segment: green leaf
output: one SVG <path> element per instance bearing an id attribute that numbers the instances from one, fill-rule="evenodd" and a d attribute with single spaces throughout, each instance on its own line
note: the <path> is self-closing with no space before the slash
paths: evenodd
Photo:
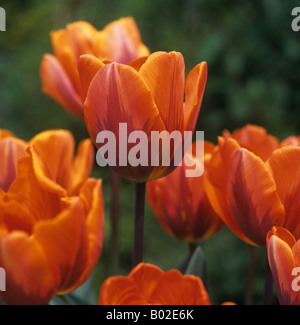
<path id="1" fill-rule="evenodd" d="M 212 296 L 211 287 L 208 274 L 207 269 L 206 261 L 204 253 L 201 247 L 197 245 L 197 247 L 192 255 L 186 268 L 184 274 L 187 275 L 189 274 L 194 275 L 200 277 L 209 295 L 211 302 L 212 300 Z"/>

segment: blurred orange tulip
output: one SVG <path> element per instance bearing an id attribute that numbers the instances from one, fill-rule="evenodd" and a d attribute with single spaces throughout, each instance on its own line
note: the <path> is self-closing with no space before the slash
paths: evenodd
<path id="1" fill-rule="evenodd" d="M 165 177 L 147 183 L 147 199 L 161 225 L 171 235 L 188 242 L 195 243 L 207 239 L 221 229 L 224 225 L 222 221 L 212 208 L 209 202 L 203 186 L 203 175 L 198 177 L 186 177 L 185 172 L 187 167 L 183 158 L 182 166 L 177 167 L 174 171 Z M 204 141 L 204 155 L 203 160 L 198 161 L 196 167 L 202 170 L 209 159 L 215 147 L 211 142 Z M 192 154 L 187 151 L 185 158 L 187 159 Z M 197 143 L 193 143 L 193 147 L 196 147 Z"/>
<path id="2" fill-rule="evenodd" d="M 252 128 L 252 135 L 247 142 L 239 142 L 232 137 L 227 135 L 219 138 L 219 148 L 213 155 L 207 167 L 207 174 L 204 182 L 207 194 L 214 209 L 233 232 L 243 240 L 253 245 L 266 246 L 265 240 L 267 232 L 274 226 L 283 226 L 290 230 L 297 239 L 300 235 L 300 224 L 297 210 L 299 210 L 299 193 L 300 180 L 298 176 L 300 172 L 300 166 L 296 163 L 300 158 L 300 146 L 284 146 L 279 148 L 279 142 L 273 137 L 264 132 L 259 127 L 260 133 L 256 132 L 257 126 L 247 126 L 249 132 Z"/>
<path id="3" fill-rule="evenodd" d="M 176 130 L 184 137 L 184 131 L 194 131 L 203 97 L 207 75 L 207 65 L 204 61 L 193 68 L 185 81 L 185 66 L 183 56 L 177 52 L 156 52 L 146 57 L 140 58 L 133 61 L 128 65 L 116 63 L 104 63 L 90 55 L 81 56 L 78 67 L 82 84 L 85 121 L 91 138 L 97 147 L 96 138 L 100 131 L 110 131 L 116 137 L 116 166 L 111 166 L 122 177 L 135 181 L 144 182 L 164 176 L 175 169 L 171 162 L 169 166 L 151 166 L 150 162 L 147 166 L 125 166 L 119 162 L 119 150 L 124 148 L 119 139 L 129 142 L 126 135 L 136 131 L 143 131 L 149 144 L 151 143 L 151 131 L 161 132 L 166 131 L 170 134 Z M 127 123 L 127 133 L 119 130 L 120 123 Z M 134 145 L 130 142 L 127 147 L 126 155 Z M 170 151 L 172 157 L 177 149 L 175 145 Z M 147 149 L 149 160 L 151 163 L 151 153 L 149 149 L 150 144 Z"/>
<path id="4" fill-rule="evenodd" d="M 0 291 L 0 297 L 6 304 L 46 304 L 57 294 L 62 294 L 73 290 L 83 283 L 90 275 L 99 258 L 102 248 L 104 232 L 104 213 L 102 189 L 101 181 L 91 178 L 87 179 L 91 166 L 93 147 L 89 139 L 80 144 L 77 155 L 74 160 L 74 139 L 68 131 L 59 130 L 42 132 L 27 143 L 11 135 L 0 138 L 0 156 L 2 168 L 0 172 L 0 264 L 6 271 L 6 291 Z"/>
<path id="5" fill-rule="evenodd" d="M 300 305 L 300 288 L 299 284 L 300 278 L 299 274 L 300 272 L 300 240 L 296 241 L 293 235 L 286 229 L 279 227 L 274 227 L 267 233 L 267 243 L 269 264 L 272 272 L 275 285 L 279 301 L 281 305 Z"/>
<path id="6" fill-rule="evenodd" d="M 80 55 L 87 54 L 92 54 L 99 58 L 126 64 L 139 57 L 148 55 L 149 51 L 146 46 L 142 43 L 139 31 L 133 18 L 127 17 L 110 23 L 100 32 L 87 22 L 83 21 L 78 21 L 67 25 L 66 28 L 51 32 L 51 38 L 54 54 L 45 54 L 41 64 L 41 77 L 43 88 L 43 92 L 54 99 L 70 112 L 83 120 L 83 107 L 81 102 L 80 81 L 77 69 L 77 63 Z"/>
<path id="7" fill-rule="evenodd" d="M 293 145 L 297 146 L 300 145 L 300 136 L 297 136 L 293 135 L 291 136 L 290 136 L 285 139 L 281 142 L 281 146 L 289 145 Z"/>
<path id="8" fill-rule="evenodd" d="M 99 301 L 99 305 L 210 305 L 210 299 L 201 279 L 193 275 L 182 275 L 179 271 L 174 269 L 166 272 L 162 271 L 158 266 L 146 263 L 140 263 L 132 270 L 128 276 L 114 276 L 105 280 L 100 290 Z"/>

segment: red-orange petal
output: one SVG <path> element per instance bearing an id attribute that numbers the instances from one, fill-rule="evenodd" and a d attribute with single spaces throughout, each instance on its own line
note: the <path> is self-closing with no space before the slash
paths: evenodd
<path id="1" fill-rule="evenodd" d="M 184 129 L 187 130 L 192 131 L 195 129 L 203 97 L 207 78 L 207 62 L 202 62 L 193 68 L 189 73 L 186 80 L 185 87 L 185 92 L 184 115 Z"/>
<path id="2" fill-rule="evenodd" d="M 66 72 L 61 64 L 56 57 L 50 54 L 46 54 L 43 59 L 41 65 L 40 73 L 42 82 L 42 88 L 43 92 L 51 97 L 63 106 L 67 110 L 78 117 L 82 119 L 83 117 L 83 107 L 81 102 L 79 90 L 76 89 L 73 84 L 70 76 Z"/>
<path id="3" fill-rule="evenodd" d="M 87 54 L 94 54 L 94 42 L 96 35 L 98 31 L 89 23 L 85 21 L 77 21 L 66 26 L 65 32 L 67 35 L 68 43 L 77 61 L 79 57 L 80 55 Z"/>
<path id="4" fill-rule="evenodd" d="M 150 90 L 152 98 L 153 98 L 167 131 L 171 132 L 175 130 L 183 131 L 184 126 L 183 123 L 183 104 L 184 96 L 185 68 L 183 56 L 178 52 L 172 52 L 168 53 L 164 52 L 155 52 L 149 56 L 139 70 L 139 74 L 143 78 Z"/>
<path id="5" fill-rule="evenodd" d="M 97 33 L 95 37 L 95 42 L 94 47 L 95 55 L 101 59 L 106 59 L 120 63 L 127 64 L 131 61 L 141 56 L 145 56 L 149 55 L 149 51 L 146 46 L 142 43 L 139 31 L 133 18 L 129 17 L 125 17 L 120 19 L 121 20 L 114 21 L 105 26 L 103 30 Z"/>
<path id="6" fill-rule="evenodd" d="M 26 154 L 26 149 L 28 145 L 23 141 L 13 137 L 8 136 L 0 140 L 0 164 L 1 168 L 0 175 L 0 187 L 3 191 L 7 192 L 11 184 L 15 180 L 17 173 L 17 163 L 18 159 Z"/>
<path id="7" fill-rule="evenodd" d="M 273 153 L 268 161 L 268 165 L 271 171 L 276 184 L 278 194 L 285 208 L 285 217 L 283 226 L 292 232 L 296 239 L 300 238 L 300 173 L 300 168 L 299 164 L 300 156 L 300 147 L 296 146 L 285 146 L 273 152 Z"/>
<path id="8" fill-rule="evenodd" d="M 67 29 L 60 29 L 55 31 L 51 31 L 50 35 L 54 54 L 57 59 L 60 63 L 62 67 L 69 79 L 76 93 L 79 93 L 80 89 L 80 84 L 78 72 L 76 66 L 78 58 L 76 56 L 70 42 L 70 38 Z"/>
<path id="9" fill-rule="evenodd" d="M 88 89 L 92 80 L 99 69 L 105 65 L 103 62 L 94 56 L 90 55 L 81 55 L 78 61 L 78 66 L 77 66 L 80 78 L 81 84 L 81 97 L 82 103 L 84 103 L 87 95 Z"/>
<path id="10" fill-rule="evenodd" d="M 184 276 L 177 270 L 170 270 L 165 273 L 158 282 L 155 289 L 152 294 L 149 302 L 153 304 L 168 305 L 211 305 L 208 294 L 203 284 L 202 280 L 198 277 L 192 275 L 188 275 Z"/>
<path id="11" fill-rule="evenodd" d="M 147 198 L 155 214 L 163 228 L 170 234 L 176 237 L 189 242 L 197 242 L 205 239 L 213 234 L 220 229 L 223 224 L 221 220 L 211 207 L 204 189 L 203 180 L 203 176 L 195 177 L 186 177 L 186 168 L 184 159 L 182 166 L 178 166 L 174 171 L 165 177 L 147 183 Z M 214 146 L 206 141 L 204 145 L 206 155 L 210 155 L 209 150 L 214 150 Z M 196 168 L 202 170 L 204 157 L 197 157 L 197 164 Z M 192 155 L 189 153 L 185 153 L 185 160 Z M 198 143 L 193 143 L 194 148 Z"/>
<path id="12" fill-rule="evenodd" d="M 70 195 L 78 194 L 80 186 L 86 181 L 92 169 L 94 162 L 94 150 L 92 142 L 90 139 L 82 140 L 78 146 L 76 155 L 74 159 L 74 152 L 75 142 L 71 133 L 66 130 L 50 130 L 39 133 L 29 142 L 33 147 L 31 150 L 34 160 L 37 174 L 41 168 L 45 172 L 41 174 L 47 174 L 47 177 L 65 189 L 68 193 Z"/>
<path id="13" fill-rule="evenodd" d="M 294 135 L 290 136 L 284 139 L 280 144 L 280 146 L 293 145 L 297 146 L 300 145 L 300 136 L 297 136 Z"/>
<path id="14" fill-rule="evenodd" d="M 149 301 L 151 295 L 153 291 L 156 287 L 159 280 L 160 280 L 164 273 L 160 268 L 154 265 L 147 263 L 141 263 L 138 265 L 130 272 L 129 277 L 130 278 L 135 282 L 137 289 L 142 294 L 146 301 Z"/>
<path id="15" fill-rule="evenodd" d="M 102 190 L 102 181 L 90 178 L 82 185 L 79 196 L 83 207 L 85 218 L 85 223 L 83 228 L 84 232 L 84 237 L 81 243 L 81 259 L 77 260 L 73 268 L 73 275 L 70 279 L 71 286 L 65 286 L 65 293 L 73 290 L 83 283 L 90 275 L 99 259 L 102 250 L 104 237 L 104 202 Z"/>
<path id="16" fill-rule="evenodd" d="M 85 103 L 85 122 L 91 138 L 98 148 L 101 145 L 96 143 L 97 134 L 102 131 L 108 131 L 112 132 L 116 139 L 116 148 L 111 148 L 111 150 L 116 150 L 116 167 L 112 167 L 123 177 L 133 180 L 143 181 L 147 179 L 153 170 L 152 166 L 144 166 L 132 167 L 128 162 L 126 167 L 120 166 L 119 159 L 119 151 L 126 158 L 130 150 L 135 144 L 128 145 L 127 150 L 120 142 L 121 140 L 128 142 L 128 136 L 131 132 L 136 130 L 145 132 L 150 141 L 151 131 L 161 131 L 165 129 L 156 106 L 151 96 L 151 94 L 146 84 L 136 70 L 128 66 L 122 65 L 116 63 L 112 63 L 106 65 L 98 71 L 91 83 Z M 127 134 L 121 134 L 119 129 L 120 123 L 126 123 Z M 111 140 L 108 145 L 112 145 Z M 148 145 L 147 150 L 150 150 Z"/>
<path id="17" fill-rule="evenodd" d="M 128 276 L 114 276 L 106 279 L 102 285 L 99 297 L 99 305 L 142 305 L 149 304 L 149 298 L 156 287 L 157 283 L 163 275 L 164 273 L 161 269 L 154 265 L 146 263 L 141 263 L 132 270 Z"/>
<path id="18" fill-rule="evenodd" d="M 151 130 L 164 130 L 164 125 L 147 86 L 143 80 L 133 68 L 115 63 L 111 63 L 106 65 L 97 72 L 90 85 L 85 104 L 85 120 L 90 134 L 93 141 L 96 142 L 96 135 L 103 130 L 110 130 L 115 134 L 117 139 L 119 134 L 119 123 L 127 123 L 128 133 L 134 130 L 141 130 L 149 134 Z"/>
<path id="19" fill-rule="evenodd" d="M 147 304 L 147 302 L 142 295 L 137 289 L 133 280 L 127 277 L 123 276 L 115 276 L 107 279 L 102 284 L 100 293 L 99 298 L 99 305 L 143 305 Z"/>
<path id="20" fill-rule="evenodd" d="M 99 297 L 99 304 L 106 305 L 136 305 L 140 304 L 173 305 L 209 305 L 210 301 L 206 290 L 200 278 L 192 275 L 183 276 L 178 270 L 171 270 L 165 273 L 157 266 L 145 263 L 139 263 L 130 273 L 128 277 L 122 276 L 116 276 L 106 279 L 102 285 Z"/>
<path id="21" fill-rule="evenodd" d="M 71 167 L 71 178 L 68 186 L 69 190 L 72 195 L 78 194 L 81 186 L 88 178 L 91 172 L 94 165 L 94 159 L 95 157 L 94 152 L 94 148 L 91 139 L 85 139 L 87 140 L 82 140 L 79 144 L 77 149 L 77 153 Z"/>
<path id="22" fill-rule="evenodd" d="M 232 137 L 238 142 L 240 146 L 247 149 L 252 152 L 265 161 L 269 158 L 273 151 L 279 147 L 279 143 L 278 139 L 271 135 L 267 133 L 265 129 L 259 126 L 249 124 L 244 127 L 233 132 Z"/>
<path id="23" fill-rule="evenodd" d="M 241 148 L 236 150 L 232 155 L 232 162 L 231 169 L 229 174 L 227 195 L 228 201 L 232 215 L 238 225 L 244 234 L 252 241 L 258 245 L 265 246 L 265 239 L 268 232 L 274 226 L 281 226 L 284 219 L 284 208 L 276 191 L 276 185 L 270 173 L 261 159 L 246 149 Z"/>
<path id="24" fill-rule="evenodd" d="M 132 67 L 137 71 L 139 71 L 142 66 L 148 58 L 148 56 L 142 56 L 144 57 L 140 57 L 136 59 L 135 59 L 128 64 L 128 65 Z"/>
<path id="25" fill-rule="evenodd" d="M 80 261 L 81 256 L 84 232 L 84 214 L 79 199 L 74 199 L 69 208 L 65 209 L 53 219 L 44 220 L 36 223 L 34 230 L 34 239 L 38 242 L 46 257 L 50 272 L 52 273 L 55 280 L 55 286 L 58 291 L 64 290 L 72 285 L 74 281 L 74 268 L 78 260 Z M 81 274 L 79 272 L 77 276 L 78 278 Z"/>
<path id="26" fill-rule="evenodd" d="M 228 175 L 231 165 L 231 156 L 234 151 L 239 148 L 238 142 L 231 138 L 225 138 L 219 137 L 218 142 L 219 142 L 218 146 L 205 166 L 207 171 L 204 175 L 204 185 L 208 199 L 213 208 L 226 225 L 240 238 L 250 244 L 254 244 L 245 235 L 241 230 L 232 215 L 227 200 L 227 183 Z"/>
<path id="27" fill-rule="evenodd" d="M 0 129 L 0 140 L 7 137 L 15 137 L 13 133 L 11 131 L 4 129 Z"/>
<path id="28" fill-rule="evenodd" d="M 19 305 L 46 304 L 51 300 L 55 293 L 55 279 L 49 267 L 45 253 L 37 241 L 32 237 L 23 232 L 13 232 L 5 236 L 0 236 L 0 260 L 1 266 L 6 270 L 6 291 L 0 291 L 0 297 L 7 304 Z"/>
<path id="29" fill-rule="evenodd" d="M 18 172 L 17 178 L 15 180 L 11 185 L 6 197 L 6 201 L 12 204 L 15 200 L 15 204 L 20 206 L 19 210 L 24 210 L 21 216 L 16 214 L 20 219 L 28 215 L 32 217 L 27 222 L 31 223 L 32 218 L 36 221 L 43 219 L 50 219 L 61 211 L 61 197 L 65 195 L 66 191 L 49 177 L 47 168 L 41 160 L 39 156 L 30 154 L 30 156 L 24 156 L 19 159 L 17 168 Z M 19 229 L 18 224 L 15 229 Z M 31 229 L 27 229 L 31 234 Z M 37 169 L 36 165 L 40 165 Z"/>
<path id="30" fill-rule="evenodd" d="M 138 57 L 147 56 L 150 54 L 149 50 L 142 42 L 141 36 L 137 25 L 135 21 L 132 17 L 124 17 L 120 19 L 119 18 L 119 22 L 130 37 L 136 45 L 136 52 L 138 56 Z"/>
<path id="31" fill-rule="evenodd" d="M 280 304 L 282 305 L 299 304 L 300 299 L 296 297 L 299 295 L 291 289 L 293 278 L 292 273 L 292 269 L 296 266 L 292 250 L 290 246 L 290 239 L 291 235 L 288 231 L 283 228 L 276 227 L 268 233 L 269 240 L 268 241 L 268 256 L 270 267 L 271 268 L 278 297 Z M 284 241 L 288 237 L 288 242 Z"/>
<path id="32" fill-rule="evenodd" d="M 92 167 L 93 149 L 90 140 L 79 145 L 78 150 L 76 165 L 74 165 L 75 171 L 73 168 L 75 142 L 71 133 L 66 130 L 50 130 L 39 133 L 29 142 L 33 147 L 31 150 L 33 157 L 36 174 L 41 176 L 40 180 L 56 182 L 55 186 L 59 185 L 72 195 L 75 190 L 78 190 L 78 186 L 86 179 L 90 172 Z"/>

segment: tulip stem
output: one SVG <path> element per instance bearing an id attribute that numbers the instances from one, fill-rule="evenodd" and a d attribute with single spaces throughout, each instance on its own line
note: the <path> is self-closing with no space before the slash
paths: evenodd
<path id="1" fill-rule="evenodd" d="M 264 292 L 263 301 L 263 305 L 270 305 L 272 304 L 273 290 L 273 278 L 272 273 L 268 262 L 268 260 L 266 264 L 265 281 Z"/>
<path id="2" fill-rule="evenodd" d="M 196 243 L 191 243 L 193 242 L 189 243 L 189 248 L 190 258 L 191 258 L 195 251 L 198 246 Z"/>
<path id="3" fill-rule="evenodd" d="M 117 273 L 118 262 L 119 246 L 119 230 L 120 198 L 120 176 L 111 169 L 110 170 L 111 195 L 110 216 L 111 229 L 110 232 L 110 274 L 113 275 Z"/>
<path id="4" fill-rule="evenodd" d="M 245 303 L 246 305 L 250 305 L 252 304 L 253 292 L 253 287 L 255 275 L 255 268 L 257 259 L 257 255 L 258 251 L 257 252 L 257 247 L 251 245 L 249 249 L 249 256 L 248 273 L 246 286 Z"/>
<path id="5" fill-rule="evenodd" d="M 135 194 L 135 211 L 134 234 L 133 253 L 132 262 L 132 266 L 133 268 L 137 265 L 142 262 L 143 257 L 144 223 L 145 198 L 146 185 L 145 181 L 141 183 L 136 183 L 135 188 L 136 193 Z"/>

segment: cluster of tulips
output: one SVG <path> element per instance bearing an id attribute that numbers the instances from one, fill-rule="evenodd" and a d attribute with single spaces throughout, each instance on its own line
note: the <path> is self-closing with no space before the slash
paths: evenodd
<path id="1" fill-rule="evenodd" d="M 185 77 L 184 57 L 178 52 L 150 52 L 143 43 L 135 21 L 128 17 L 109 23 L 101 32 L 86 22 L 78 21 L 50 34 L 54 53 L 44 55 L 41 64 L 41 78 L 44 92 L 71 113 L 84 121 L 91 139 L 83 139 L 76 150 L 73 136 L 68 130 L 45 130 L 26 143 L 7 130 L 0 130 L 0 266 L 6 271 L 6 291 L 0 291 L 0 299 L 7 304 L 47 304 L 54 296 L 68 293 L 76 289 L 88 279 L 100 258 L 104 237 L 104 206 L 101 180 L 89 177 L 95 161 L 94 150 L 97 134 L 104 130 L 112 131 L 119 139 L 119 123 L 127 123 L 129 131 L 142 130 L 150 137 L 151 131 L 195 131 L 207 78 L 207 62 L 198 63 Z M 186 177 L 184 160 L 180 166 L 112 166 L 113 173 L 136 183 L 135 228 L 132 268 L 127 276 L 113 276 L 106 279 L 99 290 L 99 305 L 163 304 L 168 305 L 211 305 L 210 297 L 201 278 L 194 275 L 185 275 L 175 269 L 164 271 L 155 265 L 142 262 L 144 200 L 145 196 L 161 226 L 172 236 L 193 244 L 206 240 L 226 226 L 240 239 L 253 246 L 267 247 L 268 263 L 272 274 L 280 304 L 300 304 L 300 293 L 291 287 L 296 275 L 293 271 L 300 263 L 300 138 L 293 135 L 281 142 L 260 126 L 247 125 L 231 133 L 224 131 L 215 144 L 204 141 L 204 157 L 194 168 L 205 168 L 200 177 Z"/>

